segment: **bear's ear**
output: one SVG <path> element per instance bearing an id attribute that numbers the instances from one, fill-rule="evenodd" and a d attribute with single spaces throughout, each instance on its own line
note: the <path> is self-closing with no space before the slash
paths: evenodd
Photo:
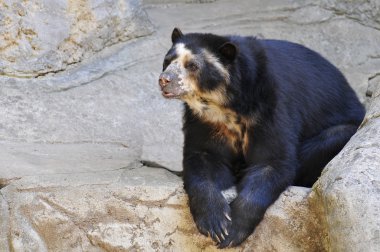
<path id="1" fill-rule="evenodd" d="M 230 42 L 227 42 L 220 46 L 219 51 L 223 56 L 229 60 L 234 60 L 237 54 L 238 49 L 237 48 L 234 44 Z"/>
<path id="2" fill-rule="evenodd" d="M 173 45 L 177 40 L 183 36 L 183 34 L 179 28 L 174 28 L 174 29 L 171 36 L 172 41 Z"/>

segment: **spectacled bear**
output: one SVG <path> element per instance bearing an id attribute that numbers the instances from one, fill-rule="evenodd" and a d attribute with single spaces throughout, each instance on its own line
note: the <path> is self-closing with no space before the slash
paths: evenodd
<path id="1" fill-rule="evenodd" d="M 299 44 L 278 40 L 258 39 L 254 37 L 232 36 L 222 36 L 196 33 L 184 34 L 176 27 L 171 36 L 173 45 L 164 58 L 163 71 L 158 80 L 164 97 L 181 99 L 184 103 L 184 115 L 183 130 L 184 134 L 183 167 L 184 187 L 188 195 L 191 213 L 199 231 L 205 235 L 210 235 L 220 248 L 239 245 L 251 234 L 262 219 L 266 210 L 289 185 L 311 186 L 317 179 L 325 165 L 340 151 L 356 131 L 364 116 L 364 108 L 340 71 L 319 54 Z M 233 186 L 237 187 L 237 196 L 230 204 L 223 196 L 221 192 Z"/>

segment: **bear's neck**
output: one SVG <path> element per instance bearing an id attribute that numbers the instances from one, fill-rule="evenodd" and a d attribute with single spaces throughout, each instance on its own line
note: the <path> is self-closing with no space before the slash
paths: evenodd
<path id="1" fill-rule="evenodd" d="M 221 106 L 211 102 L 200 99 L 191 99 L 186 102 L 195 115 L 202 121 L 211 125 L 214 130 L 214 136 L 221 139 L 225 141 L 237 152 L 245 151 L 248 140 L 248 133 L 247 131 L 252 122 L 249 121 L 244 118 L 231 109 L 226 107 Z"/>

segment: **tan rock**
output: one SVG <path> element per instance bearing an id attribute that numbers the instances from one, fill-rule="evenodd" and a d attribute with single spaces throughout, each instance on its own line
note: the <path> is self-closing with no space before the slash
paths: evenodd
<path id="1" fill-rule="evenodd" d="M 0 220 L 9 220 L 9 222 L 2 222 L 1 227 L 6 237 L 0 240 L 0 248 L 4 251 L 159 251 L 217 251 L 211 239 L 202 236 L 196 229 L 187 205 L 187 198 L 180 178 L 164 170 L 151 168 L 140 168 L 131 170 L 63 175 L 33 176 L 23 178 L 2 189 Z M 291 187 L 281 195 L 280 199 L 268 210 L 264 220 L 259 226 L 256 231 L 243 246 L 229 251 L 323 251 L 323 245 L 320 241 L 324 236 L 317 217 L 310 213 L 307 197 L 310 189 Z"/>
<path id="2" fill-rule="evenodd" d="M 380 174 L 379 170 L 380 164 L 380 84 L 379 82 L 372 96 L 372 100 L 363 123 L 358 132 L 354 135 L 346 146 L 326 167 L 321 177 L 314 186 L 315 197 L 318 207 L 323 207 L 325 212 L 325 223 L 329 236 L 329 246 L 332 251 L 350 251 L 354 252 L 359 251 L 380 251 Z"/>

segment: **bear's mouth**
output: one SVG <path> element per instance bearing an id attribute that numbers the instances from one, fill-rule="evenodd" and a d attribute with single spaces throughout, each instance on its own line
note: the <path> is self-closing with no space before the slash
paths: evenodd
<path id="1" fill-rule="evenodd" d="M 166 98 L 170 99 L 171 98 L 179 98 L 180 96 L 180 95 L 165 91 L 162 91 L 162 95 Z"/>

